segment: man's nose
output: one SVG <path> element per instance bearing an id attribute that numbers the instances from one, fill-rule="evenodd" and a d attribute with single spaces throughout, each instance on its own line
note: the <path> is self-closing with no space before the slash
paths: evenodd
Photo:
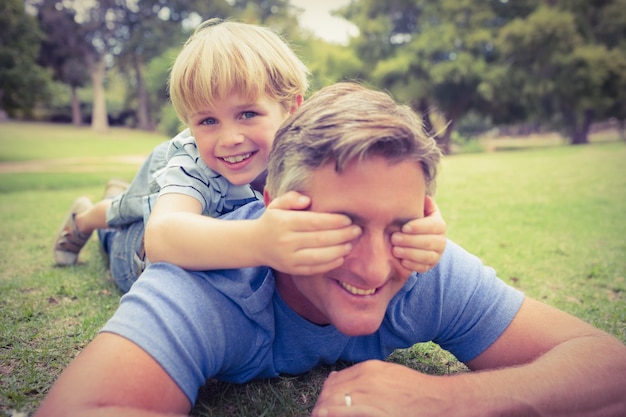
<path id="1" fill-rule="evenodd" d="M 346 260 L 346 264 L 351 271 L 363 281 L 363 286 L 367 288 L 377 288 L 386 282 L 392 271 L 392 266 L 395 258 L 392 256 L 390 238 L 385 232 L 373 233 L 366 232 L 353 243 L 353 248 Z"/>

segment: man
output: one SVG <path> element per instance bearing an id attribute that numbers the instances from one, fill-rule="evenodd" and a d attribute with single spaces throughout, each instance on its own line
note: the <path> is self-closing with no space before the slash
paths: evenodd
<path id="1" fill-rule="evenodd" d="M 571 316 L 529 298 L 498 280 L 494 271 L 450 241 L 437 267 L 419 276 L 402 267 L 400 233 L 404 225 L 431 210 L 439 152 L 432 140 L 424 136 L 414 115 L 406 106 L 398 106 L 388 95 L 345 82 L 323 89 L 308 100 L 279 130 L 270 156 L 265 203 L 296 190 L 311 197 L 313 211 L 345 214 L 361 229 L 341 267 L 320 275 L 298 276 L 261 268 L 191 273 L 165 263 L 151 265 L 122 300 L 119 309 L 103 330 L 59 378 L 36 416 L 142 415 L 188 414 L 200 388 L 209 377 L 236 382 L 307 371 L 320 364 L 344 360 L 360 363 L 328 377 L 313 412 L 314 416 L 427 416 L 554 415 L 617 416 L 626 414 L 626 348 L 620 341 Z M 476 372 L 447 376 L 425 375 L 403 366 L 379 361 L 394 350 L 430 340 L 443 346 Z M 263 209 L 251 202 L 231 217 L 256 218 Z"/>

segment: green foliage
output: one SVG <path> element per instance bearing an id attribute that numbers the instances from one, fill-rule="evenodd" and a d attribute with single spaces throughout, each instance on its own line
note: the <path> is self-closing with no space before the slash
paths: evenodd
<path id="1" fill-rule="evenodd" d="M 617 103 L 624 101 L 621 89 L 626 81 L 626 74 L 622 69 L 626 54 L 623 49 L 615 48 L 615 32 L 612 26 L 617 18 L 622 15 L 622 25 L 626 24 L 626 15 L 622 12 L 608 19 L 607 10 L 613 10 L 618 1 L 607 1 L 600 5 L 591 6 L 589 2 L 559 2 L 559 7 L 540 6 L 525 19 L 518 18 L 503 27 L 498 36 L 496 45 L 503 60 L 511 65 L 498 84 L 501 95 L 498 101 L 506 103 L 518 99 L 532 117 L 544 122 L 559 121 L 561 129 L 571 133 L 572 143 L 586 143 L 590 120 L 594 117 L 624 117 L 623 106 Z M 604 28 L 601 16 L 613 22 L 608 28 Z"/>
<path id="2" fill-rule="evenodd" d="M 358 26 L 361 34 L 352 44 L 363 64 L 363 76 L 379 87 L 388 89 L 400 100 L 413 103 L 413 107 L 425 116 L 437 107 L 450 122 L 450 129 L 470 110 L 481 113 L 498 123 L 530 121 L 559 126 L 571 135 L 573 143 L 586 142 L 591 121 L 611 117 L 626 118 L 626 76 L 624 63 L 626 58 L 626 0 L 607 0 L 602 2 L 566 1 L 543 2 L 536 0 L 519 1 L 393 0 L 383 2 L 375 0 L 356 0 L 343 10 L 343 15 Z M 439 139 L 444 148 L 451 132 L 449 128 Z"/>
<path id="3" fill-rule="evenodd" d="M 85 85 L 89 77 L 87 57 L 94 49 L 80 33 L 80 26 L 75 19 L 75 13 L 69 9 L 57 9 L 57 0 L 43 0 L 38 10 L 37 16 L 41 30 L 45 34 L 39 56 L 39 61 L 43 65 L 52 69 L 54 78 L 70 86 L 77 87 Z"/>
<path id="4" fill-rule="evenodd" d="M 339 81 L 352 80 L 357 80 L 361 78 L 361 70 L 362 64 L 358 57 L 355 55 L 353 50 L 345 46 L 328 43 L 314 38 L 310 38 L 293 47 L 301 58 L 307 65 L 312 74 L 311 87 L 310 91 L 314 92 L 323 87 Z"/>
<path id="5" fill-rule="evenodd" d="M 161 54 L 155 57 L 146 63 L 144 74 L 145 87 L 149 94 L 151 106 L 157 109 L 163 109 L 164 106 L 170 107 L 168 87 L 168 80 L 170 70 L 180 49 L 179 47 L 174 47 L 166 50 Z"/>
<path id="6" fill-rule="evenodd" d="M 133 112 L 132 123 L 146 129 L 161 125 L 170 133 L 175 125 L 164 108 L 168 106 L 166 90 L 167 74 L 175 55 L 196 22 L 211 17 L 229 17 L 246 22 L 269 26 L 286 37 L 313 72 L 311 92 L 338 80 L 355 79 L 392 92 L 399 100 L 409 103 L 423 115 L 428 129 L 428 115 L 434 111 L 444 114 L 450 123 L 444 132 L 431 129 L 445 147 L 452 131 L 468 112 L 480 113 L 497 124 L 529 122 L 558 127 L 572 136 L 573 143 L 586 143 L 590 122 L 612 118 L 626 120 L 626 0 L 606 0 L 595 2 L 580 0 L 518 0 L 514 1 L 482 0 L 355 0 L 335 13 L 350 20 L 359 28 L 360 34 L 347 46 L 329 44 L 298 28 L 295 9 L 288 0 L 255 1 L 239 0 L 213 2 L 186 0 L 166 4 L 160 0 L 142 0 L 135 2 L 100 1 L 98 8 L 87 8 L 81 19 L 72 19 L 77 12 L 71 2 L 27 0 L 30 10 L 39 10 L 40 28 L 37 32 L 34 18 L 25 13 L 21 0 L 8 0 L 1 4 L 5 11 L 0 18 L 0 102 L 13 116 L 24 116 L 36 108 L 35 116 L 47 116 L 46 87 L 51 76 L 70 85 L 90 84 L 85 72 L 106 53 L 113 58 L 106 82 L 109 116 L 116 118 L 123 112 Z M 93 106 L 93 85 L 80 89 L 83 118 L 87 120 Z M 55 98 L 51 114 L 69 113 L 71 96 L 64 92 L 64 99 Z M 45 63 L 48 72 L 33 63 L 37 56 Z M 41 55 L 37 51 L 40 43 L 46 47 Z"/>
<path id="7" fill-rule="evenodd" d="M 30 115 L 36 103 L 47 98 L 47 86 L 50 81 L 50 76 L 37 62 L 40 47 L 41 35 L 36 20 L 31 16 L 25 13 L 23 0 L 4 0 L 0 5 L 0 112 L 5 111 L 11 116 Z"/>
<path id="8" fill-rule="evenodd" d="M 172 106 L 166 105 L 162 107 L 161 111 L 159 127 L 159 131 L 162 132 L 169 137 L 173 137 L 185 128 L 174 109 Z"/>
<path id="9" fill-rule="evenodd" d="M 439 140 L 443 148 L 447 149 L 453 124 L 472 108 L 478 111 L 486 109 L 486 100 L 481 94 L 485 88 L 479 88 L 488 73 L 488 66 L 492 59 L 493 41 L 497 28 L 493 23 L 498 17 L 495 11 L 484 2 L 456 1 L 417 1 L 395 0 L 384 3 L 364 0 L 353 3 L 344 15 L 358 25 L 362 36 L 355 41 L 355 46 L 366 68 L 370 68 L 369 77 L 378 86 L 389 90 L 401 100 L 412 103 L 413 107 L 422 113 L 428 130 Z M 451 122 L 442 134 L 429 127 L 428 118 L 433 107 L 439 109 Z M 367 19 L 372 16 L 377 16 L 376 23 L 372 24 Z"/>

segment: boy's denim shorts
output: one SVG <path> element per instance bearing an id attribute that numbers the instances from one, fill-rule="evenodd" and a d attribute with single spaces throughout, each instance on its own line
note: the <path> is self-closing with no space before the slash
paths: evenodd
<path id="1" fill-rule="evenodd" d="M 145 258 L 143 245 L 144 229 L 144 225 L 143 221 L 139 221 L 126 226 L 119 228 L 98 229 L 98 235 L 101 246 L 109 258 L 109 266 L 113 279 L 122 292 L 127 292 L 145 268 Z"/>

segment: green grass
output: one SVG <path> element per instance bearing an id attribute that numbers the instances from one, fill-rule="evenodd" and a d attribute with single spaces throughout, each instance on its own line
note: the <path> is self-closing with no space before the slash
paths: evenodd
<path id="1" fill-rule="evenodd" d="M 106 133 L 94 133 L 89 126 L 77 127 L 44 123 L 6 122 L 0 125 L 0 161 L 24 161 L 69 158 L 102 157 L 107 157 L 123 155 L 144 155 L 160 142 L 169 138 L 158 134 L 119 127 L 112 128 Z"/>
<path id="2" fill-rule="evenodd" d="M 626 342 L 625 307 L 624 301 L 626 256 L 626 144 L 617 142 L 577 147 L 550 147 L 497 153 L 450 156 L 444 160 L 436 199 L 448 224 L 448 235 L 495 267 L 502 278 L 533 296 L 581 317 Z M 95 136 L 89 129 L 43 124 L 7 123 L 0 125 L 0 161 L 40 160 L 38 165 L 26 164 L 30 172 L 14 172 L 18 166 L 0 162 L 0 363 L 0 416 L 12 409 L 32 413 L 62 369 L 89 342 L 116 307 L 120 296 L 108 277 L 94 238 L 82 253 L 80 265 L 68 268 L 53 267 L 50 241 L 73 198 L 84 194 L 98 200 L 108 177 L 131 178 L 139 162 L 116 158 L 122 155 L 146 155 L 164 137 L 125 129 Z M 194 416 L 306 416 L 314 404 L 324 378 L 331 369 L 340 369 L 344 363 L 302 375 L 240 385 L 211 382 L 202 390 Z M 465 370 L 457 361 L 431 343 L 393 354 L 392 360 L 428 373 L 443 374 Z"/>
<path id="3" fill-rule="evenodd" d="M 498 270 L 499 276 L 533 296 L 574 314 L 626 340 L 626 308 L 624 304 L 626 257 L 626 168 L 626 148 L 623 142 L 579 147 L 571 146 L 503 153 L 454 156 L 444 161 L 438 201 L 448 224 L 448 235 Z"/>

